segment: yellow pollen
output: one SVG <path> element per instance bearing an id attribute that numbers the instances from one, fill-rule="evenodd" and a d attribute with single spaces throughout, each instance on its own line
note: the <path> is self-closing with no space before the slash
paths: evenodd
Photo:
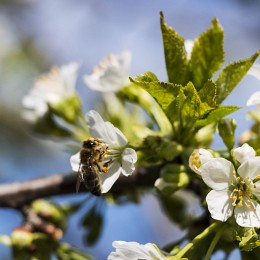
<path id="1" fill-rule="evenodd" d="M 256 184 L 254 184 L 253 187 L 256 188 Z"/>
<path id="2" fill-rule="evenodd" d="M 238 207 L 242 207 L 243 205 L 243 201 L 241 199 L 238 204 L 237 203 Z"/>
<path id="3" fill-rule="evenodd" d="M 103 172 L 106 173 L 108 172 L 108 167 L 103 166 L 102 169 Z"/>
<path id="4" fill-rule="evenodd" d="M 233 204 L 232 202 L 232 206 L 234 206 L 234 207 L 238 205 L 234 202 Z"/>

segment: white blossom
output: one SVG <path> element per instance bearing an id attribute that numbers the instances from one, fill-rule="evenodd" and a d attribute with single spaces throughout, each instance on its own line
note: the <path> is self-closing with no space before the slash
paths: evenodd
<path id="1" fill-rule="evenodd" d="M 260 91 L 257 91 L 251 95 L 248 100 L 246 105 L 249 106 L 256 105 L 260 104 Z M 248 72 L 248 74 L 254 76 L 255 78 L 260 80 L 260 64 L 256 63 L 252 65 Z"/>
<path id="2" fill-rule="evenodd" d="M 258 92 L 253 93 L 249 98 L 246 105 L 249 106 L 256 105 L 260 104 L 260 91 L 256 91 Z"/>
<path id="3" fill-rule="evenodd" d="M 125 84 L 129 82 L 129 73 L 131 58 L 131 54 L 127 49 L 119 55 L 114 55 L 112 54 L 103 59 L 97 67 L 94 67 L 92 75 L 84 75 L 83 79 L 86 85 L 90 88 L 97 91 L 106 92 L 115 92 L 122 88 Z"/>
<path id="4" fill-rule="evenodd" d="M 253 64 L 247 73 L 250 75 L 251 75 L 260 80 L 260 64 L 256 63 L 254 64 Z"/>
<path id="5" fill-rule="evenodd" d="M 242 146 L 235 149 L 234 150 L 234 156 L 238 162 L 242 163 L 250 159 L 251 158 L 256 156 L 256 153 L 254 149 L 246 143 L 245 142 Z"/>
<path id="6" fill-rule="evenodd" d="M 260 165 L 260 156 L 253 156 L 251 148 L 249 145 L 234 149 L 234 156 L 236 160 L 242 162 L 236 171 L 233 164 L 229 161 L 223 158 L 212 158 L 200 167 L 200 170 L 203 181 L 212 189 L 207 196 L 206 199 L 211 216 L 216 220 L 225 221 L 234 214 L 237 224 L 243 227 L 260 227 L 260 207 L 258 203 L 260 199 L 260 171 L 259 173 Z M 240 156 L 247 153 L 245 152 L 249 152 L 249 156 Z"/>
<path id="7" fill-rule="evenodd" d="M 191 57 L 192 50 L 194 45 L 194 41 L 192 40 L 186 40 L 184 43 L 187 54 L 187 58 L 190 59 Z"/>
<path id="8" fill-rule="evenodd" d="M 57 67 L 52 68 L 49 73 L 43 75 L 36 80 L 32 88 L 29 92 L 22 100 L 23 107 L 27 109 L 24 114 L 25 118 L 31 121 L 34 121 L 38 118 L 42 116 L 47 112 L 48 108 L 48 104 L 57 104 L 57 103 L 73 94 L 75 90 L 76 74 L 78 67 L 78 63 L 73 62 L 59 68 Z"/>
<path id="9" fill-rule="evenodd" d="M 189 166 L 192 170 L 198 174 L 200 174 L 200 167 L 209 160 L 213 158 L 213 156 L 208 150 L 201 148 L 194 150 L 192 154 L 190 155 L 189 160 Z"/>
<path id="10" fill-rule="evenodd" d="M 112 245 L 116 250 L 115 252 L 111 252 L 108 257 L 108 260 L 158 260 L 162 260 L 166 258 L 161 254 L 161 253 L 157 247 L 157 246 L 151 243 L 148 243 L 144 245 L 136 242 L 115 241 L 114 241 Z"/>
<path id="11" fill-rule="evenodd" d="M 87 113 L 86 117 L 86 121 L 90 132 L 93 138 L 98 138 L 108 145 L 109 152 L 107 156 L 105 162 L 109 162 L 108 171 L 104 173 L 100 173 L 99 176 L 101 184 L 102 194 L 108 192 L 112 186 L 119 177 L 121 173 L 126 176 L 130 176 L 135 169 L 134 163 L 137 161 L 137 156 L 135 150 L 131 148 L 126 147 L 128 140 L 119 129 L 115 127 L 109 122 L 105 122 L 97 111 L 92 110 Z M 70 162 L 71 162 L 72 170 L 78 172 L 80 163 L 80 154 L 78 153 L 71 157 Z"/>

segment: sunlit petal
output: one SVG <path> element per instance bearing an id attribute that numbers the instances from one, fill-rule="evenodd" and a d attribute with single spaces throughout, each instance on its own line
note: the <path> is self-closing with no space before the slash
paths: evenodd
<path id="1" fill-rule="evenodd" d="M 225 222 L 228 218 L 232 216 L 233 212 L 232 200 L 230 199 L 229 195 L 230 195 L 227 190 L 217 191 L 214 190 L 210 191 L 206 198 L 207 204 L 212 218 L 218 220 Z"/>
<path id="2" fill-rule="evenodd" d="M 112 125 L 110 122 L 105 122 L 99 114 L 99 113 L 93 110 L 90 110 L 86 115 L 86 120 L 89 130 L 91 134 L 94 138 L 100 138 L 105 142 L 109 144 L 120 146 L 125 146 L 128 142 L 126 138 L 120 130 Z"/>
<path id="3" fill-rule="evenodd" d="M 121 170 L 119 162 L 116 162 L 112 164 L 108 172 L 106 173 L 100 174 L 100 178 L 102 189 L 102 193 L 106 193 L 108 192 L 119 177 L 121 172 Z"/>
<path id="4" fill-rule="evenodd" d="M 142 260 L 140 259 L 149 260 L 155 260 L 153 259 L 162 260 L 166 258 L 159 252 L 159 251 L 155 245 L 151 243 L 148 243 L 144 245 L 136 242 L 115 241 L 111 244 L 116 250 L 116 252 L 111 252 L 108 257 L 108 260 Z"/>
<path id="5" fill-rule="evenodd" d="M 77 172 L 79 170 L 80 160 L 80 154 L 79 152 L 75 154 L 76 155 L 71 156 L 70 161 L 71 166 L 73 171 Z"/>
<path id="6" fill-rule="evenodd" d="M 233 152 L 235 159 L 242 164 L 244 162 L 251 158 L 255 157 L 256 154 L 254 149 L 246 143 L 239 147 L 234 149 Z"/>
<path id="7" fill-rule="evenodd" d="M 260 156 L 255 157 L 251 158 L 242 164 L 238 169 L 238 174 L 243 178 L 247 177 L 248 175 L 251 179 L 255 179 L 258 175 L 260 178 Z"/>
<path id="8" fill-rule="evenodd" d="M 195 149 L 192 153 L 189 158 L 189 166 L 192 170 L 198 174 L 201 174 L 200 167 L 208 161 L 214 157 L 212 155 L 208 150 L 201 148 L 197 149 Z"/>
<path id="9" fill-rule="evenodd" d="M 234 169 L 234 167 L 231 162 L 223 158 L 213 158 L 207 162 L 200 167 L 201 175 L 204 182 L 211 188 L 217 190 L 223 190 L 228 188 L 229 184 L 230 181 L 233 175 Z"/>
<path id="10" fill-rule="evenodd" d="M 237 224 L 243 227 L 260 227 L 260 206 L 258 203 L 254 202 L 251 199 L 252 203 L 251 208 L 249 208 L 248 208 L 244 203 L 242 207 L 236 207 L 234 211 L 234 213 L 236 220 Z M 255 207 L 255 212 L 252 208 L 253 207 Z"/>
<path id="11" fill-rule="evenodd" d="M 136 163 L 137 159 L 137 155 L 134 149 L 128 148 L 126 148 L 122 154 L 122 173 L 126 176 L 130 175 L 135 169 L 134 163 Z"/>

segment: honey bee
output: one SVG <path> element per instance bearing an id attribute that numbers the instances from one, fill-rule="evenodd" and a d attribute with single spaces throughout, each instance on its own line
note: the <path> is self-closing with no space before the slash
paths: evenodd
<path id="1" fill-rule="evenodd" d="M 85 186 L 93 195 L 100 196 L 101 194 L 101 185 L 99 175 L 100 173 L 104 173 L 108 171 L 108 161 L 102 165 L 102 163 L 106 156 L 109 152 L 107 144 L 103 143 L 101 139 L 95 139 L 91 137 L 83 142 L 82 147 L 80 151 L 80 163 L 79 167 L 77 184 L 76 188 L 77 192 L 82 182 L 83 182 Z"/>

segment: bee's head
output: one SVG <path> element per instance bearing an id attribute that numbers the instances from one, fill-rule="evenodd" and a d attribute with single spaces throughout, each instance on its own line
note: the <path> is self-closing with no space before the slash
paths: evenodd
<path id="1" fill-rule="evenodd" d="M 93 148 L 96 144 L 96 142 L 94 140 L 90 139 L 83 141 L 83 147 L 86 148 Z"/>

